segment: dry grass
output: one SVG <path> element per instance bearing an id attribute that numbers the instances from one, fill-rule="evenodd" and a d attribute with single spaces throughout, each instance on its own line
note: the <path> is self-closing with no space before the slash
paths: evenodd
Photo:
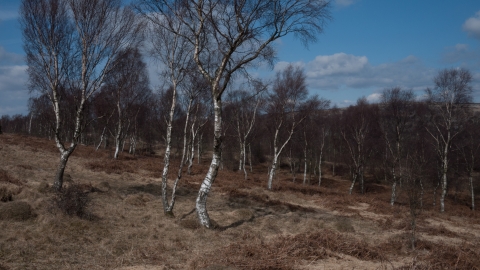
<path id="1" fill-rule="evenodd" d="M 480 262 L 478 243 L 480 239 L 480 218 L 464 203 L 469 197 L 448 198 L 447 213 L 440 213 L 434 208 L 429 193 L 425 199 L 425 209 L 419 217 L 417 250 L 412 251 L 409 245 L 409 214 L 404 195 L 400 194 L 398 202 L 394 207 L 389 205 L 389 187 L 375 184 L 367 185 L 367 194 L 347 194 L 350 182 L 338 176 L 325 175 L 320 188 L 312 178 L 312 184 L 293 183 L 288 172 L 280 171 L 271 191 L 266 190 L 266 164 L 261 164 L 245 181 L 241 173 L 224 170 L 219 173 L 208 201 L 208 209 L 216 229 L 208 231 L 199 225 L 194 211 L 196 194 L 209 164 L 194 165 L 193 175 L 184 175 L 178 190 L 174 217 L 166 217 L 162 211 L 160 177 L 162 169 L 162 159 L 154 156 L 133 156 L 122 153 L 119 160 L 113 160 L 110 149 L 95 151 L 94 147 L 79 146 L 69 162 L 66 173 L 72 180 L 66 187 L 76 187 L 76 195 L 85 195 L 88 199 L 79 215 L 74 210 L 72 215 L 49 211 L 50 201 L 60 198 L 50 187 L 59 154 L 52 141 L 3 133 L 0 137 L 0 196 L 4 202 L 0 202 L 0 214 L 11 213 L 0 218 L 0 269 L 249 269 L 397 269 L 478 269 Z M 176 172 L 178 159 L 172 162 L 172 172 Z"/>

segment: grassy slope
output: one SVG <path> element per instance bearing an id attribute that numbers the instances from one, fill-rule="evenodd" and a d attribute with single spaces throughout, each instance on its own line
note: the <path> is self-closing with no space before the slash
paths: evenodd
<path id="1" fill-rule="evenodd" d="M 405 198 L 401 197 L 397 206 L 389 207 L 389 187 L 371 184 L 366 195 L 347 195 L 349 181 L 327 174 L 320 187 L 292 183 L 288 174 L 282 171 L 278 174 L 274 191 L 266 191 L 266 167 L 259 165 L 245 182 L 242 174 L 221 170 L 208 201 L 209 212 L 217 227 L 214 231 L 198 227 L 194 210 L 196 193 L 209 164 L 195 165 L 193 176 L 185 175 L 179 187 L 174 218 L 165 217 L 162 212 L 159 177 L 162 169 L 162 159 L 157 157 L 134 157 L 122 153 L 120 160 L 111 160 L 111 153 L 104 151 L 95 152 L 91 147 L 79 146 L 66 167 L 67 185 L 81 184 L 88 193 L 92 203 L 88 209 L 91 219 L 84 219 L 63 215 L 51 207 L 51 198 L 56 195 L 45 187 L 51 183 L 59 156 L 52 141 L 18 135 L 4 134 L 0 137 L 0 187 L 12 194 L 13 201 L 25 201 L 33 207 L 34 216 L 24 221 L 0 220 L 0 269 L 353 269 L 409 269 L 416 265 L 417 269 L 459 268 L 470 269 L 480 266 L 480 250 L 475 245 L 480 241 L 480 218 L 467 207 L 468 196 L 464 195 L 460 200 L 447 202 L 447 211 L 444 215 L 431 208 L 431 194 L 426 195 L 425 210 L 420 216 L 418 249 L 414 252 L 409 249 L 409 216 Z M 0 206 L 11 203 L 0 202 Z"/>

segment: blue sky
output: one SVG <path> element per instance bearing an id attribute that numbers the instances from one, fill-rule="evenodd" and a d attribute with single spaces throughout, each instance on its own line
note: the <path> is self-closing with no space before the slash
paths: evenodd
<path id="1" fill-rule="evenodd" d="M 318 41 L 305 48 L 292 36 L 283 38 L 277 42 L 278 58 L 273 70 L 259 70 L 259 74 L 267 74 L 273 77 L 274 72 L 291 63 L 302 66 L 307 74 L 307 80 L 311 93 L 331 100 L 334 105 L 345 106 L 355 103 L 357 99 L 363 96 L 373 102 L 377 100 L 382 89 L 398 86 L 413 89 L 420 97 L 426 87 L 432 86 L 433 78 L 441 69 L 463 67 L 469 69 L 474 77 L 473 84 L 475 102 L 480 102 L 480 0 L 463 0 L 459 1 L 447 0 L 406 0 L 402 1 L 386 0 L 334 0 L 332 7 L 333 20 L 327 25 L 323 34 L 318 37 Z M 26 85 L 28 80 L 22 47 L 21 31 L 18 22 L 18 0 L 1 0 L 0 7 L 0 115 L 26 114 L 29 95 Z M 155 75 L 154 61 L 149 61 L 151 68 L 152 85 L 160 84 Z"/>

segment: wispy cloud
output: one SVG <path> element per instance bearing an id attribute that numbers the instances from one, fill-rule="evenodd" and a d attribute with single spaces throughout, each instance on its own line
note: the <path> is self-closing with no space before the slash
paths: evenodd
<path id="1" fill-rule="evenodd" d="M 10 65 L 14 64 L 15 65 L 20 64 L 24 62 L 24 56 L 19 54 L 9 52 L 4 49 L 4 47 L 0 46 L 0 65 Z"/>
<path id="2" fill-rule="evenodd" d="M 16 19 L 19 15 L 18 16 L 18 11 L 8 10 L 0 10 L 0 22 L 3 21 L 7 20 L 11 20 Z"/>
<path id="3" fill-rule="evenodd" d="M 358 1 L 356 0 L 335 0 L 335 2 L 338 6 L 342 7 L 346 7 L 352 5 L 356 2 Z"/>
<path id="4" fill-rule="evenodd" d="M 467 19 L 463 25 L 463 30 L 468 33 L 468 35 L 477 39 L 480 39 L 480 11 L 479 11 L 474 15 L 476 16 Z"/>
<path id="5" fill-rule="evenodd" d="M 27 86 L 28 78 L 27 71 L 27 67 L 24 63 L 23 56 L 18 54 L 12 53 L 7 51 L 2 47 L 0 47 L 0 115 L 9 114 L 9 115 L 18 114 L 23 114 L 27 113 L 27 101 L 29 97 Z"/>
<path id="6" fill-rule="evenodd" d="M 399 61 L 390 63 L 385 63 L 378 65 L 374 65 L 370 64 L 366 56 L 359 56 L 343 53 L 339 53 L 331 55 L 322 55 L 318 56 L 312 61 L 305 63 L 296 63 L 296 65 L 304 65 L 308 83 L 311 88 L 322 90 L 335 90 L 347 88 L 359 89 L 374 88 L 379 89 L 397 86 L 416 89 L 422 89 L 430 85 L 436 70 L 432 68 L 427 68 L 419 59 L 414 56 L 409 56 Z M 276 65 L 284 66 L 289 63 L 281 62 Z"/>

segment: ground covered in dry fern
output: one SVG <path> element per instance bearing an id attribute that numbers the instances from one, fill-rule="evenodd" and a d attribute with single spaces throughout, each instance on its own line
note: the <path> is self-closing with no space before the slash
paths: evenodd
<path id="1" fill-rule="evenodd" d="M 478 269 L 480 265 L 480 218 L 467 207 L 468 196 L 447 200 L 447 213 L 441 214 L 432 207 L 430 195 L 425 196 L 425 209 L 418 219 L 417 250 L 410 249 L 410 221 L 407 200 L 401 197 L 398 204 L 393 207 L 389 205 L 389 188 L 381 185 L 369 184 L 366 195 L 347 195 L 349 181 L 326 174 L 321 187 L 293 183 L 287 172 L 279 172 L 273 191 L 266 191 L 267 164 L 257 166 L 246 181 L 241 174 L 225 170 L 220 171 L 208 201 L 208 209 L 216 228 L 212 230 L 203 229 L 197 223 L 194 209 L 196 193 L 208 167 L 208 161 L 194 167 L 193 174 L 184 176 L 180 185 L 173 217 L 166 217 L 162 212 L 160 178 L 163 160 L 157 156 L 130 156 L 122 153 L 120 160 L 111 160 L 111 152 L 105 150 L 95 151 L 93 147 L 79 146 L 68 163 L 65 176 L 66 186 L 63 194 L 52 192 L 51 185 L 59 155 L 52 141 L 19 135 L 1 134 L 0 140 L 0 269 L 435 269 Z M 71 196 L 76 198 L 75 203 L 83 205 L 79 213 L 77 205 L 68 205 Z"/>

